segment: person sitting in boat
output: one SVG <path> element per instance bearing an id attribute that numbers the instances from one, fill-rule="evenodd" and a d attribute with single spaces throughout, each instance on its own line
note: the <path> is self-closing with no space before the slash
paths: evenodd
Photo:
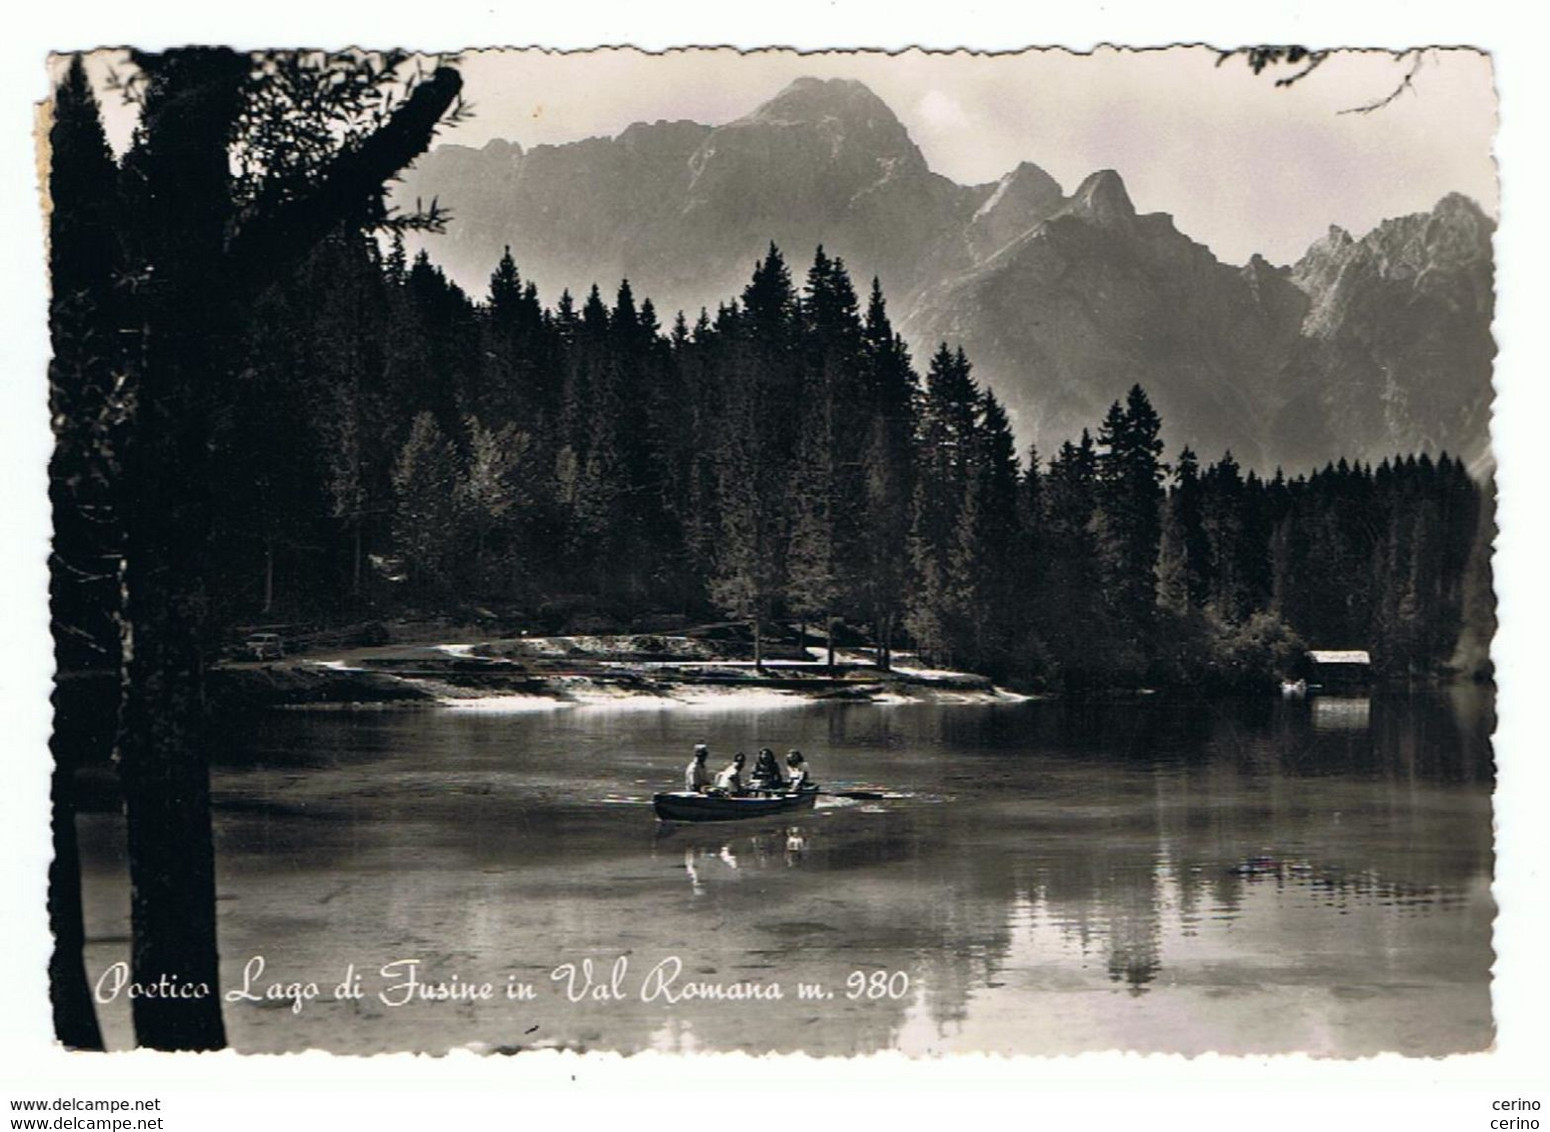
<path id="1" fill-rule="evenodd" d="M 695 746 L 692 760 L 685 770 L 685 788 L 687 792 L 704 793 L 712 784 L 712 776 L 707 765 L 709 751 L 707 745 L 702 743 Z"/>
<path id="2" fill-rule="evenodd" d="M 751 786 L 754 791 L 773 792 L 784 791 L 786 784 L 778 760 L 772 749 L 767 747 L 760 750 L 756 763 L 751 775 Z"/>
<path id="3" fill-rule="evenodd" d="M 732 796 L 740 796 L 744 794 L 745 790 L 742 778 L 742 773 L 746 760 L 744 753 L 738 752 L 734 757 L 731 763 L 717 775 L 715 783 L 715 791 Z"/>
<path id="4" fill-rule="evenodd" d="M 785 789 L 793 793 L 816 790 L 818 786 L 813 779 L 804 757 L 799 750 L 793 749 L 787 755 L 788 776 Z"/>

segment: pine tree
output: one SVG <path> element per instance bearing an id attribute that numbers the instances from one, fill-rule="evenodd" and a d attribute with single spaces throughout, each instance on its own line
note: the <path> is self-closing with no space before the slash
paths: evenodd
<path id="1" fill-rule="evenodd" d="M 531 438 L 512 421 L 493 428 L 485 427 L 476 416 L 470 416 L 465 423 L 468 451 L 466 468 L 456 484 L 454 506 L 450 509 L 462 522 L 473 545 L 469 557 L 472 584 L 477 592 L 488 592 L 492 585 L 499 585 L 492 577 L 492 563 L 511 534 L 516 512 L 523 503 L 529 502 L 518 477 L 531 446 Z"/>
<path id="2" fill-rule="evenodd" d="M 1189 604 L 1198 607 L 1204 605 L 1210 593 L 1210 546 L 1203 527 L 1203 501 L 1198 460 L 1194 452 L 1187 446 L 1181 451 L 1174 473 L 1174 482 L 1169 502 L 1182 541 L 1184 584 Z"/>
<path id="3" fill-rule="evenodd" d="M 834 614 L 864 609 L 871 594 L 863 578 L 868 563 L 865 461 L 843 454 L 845 426 L 869 416 L 868 364 L 854 290 L 842 260 L 831 260 L 818 247 L 800 306 L 801 357 L 803 361 L 800 431 L 796 441 L 789 523 L 791 543 L 786 591 L 791 612 L 804 620 L 816 617 L 825 619 L 830 667 L 834 665 Z"/>
<path id="4" fill-rule="evenodd" d="M 1128 393 L 1124 407 L 1114 402 L 1098 434 L 1097 483 L 1098 509 L 1093 523 L 1103 568 L 1103 585 L 1120 625 L 1138 648 L 1149 648 L 1157 586 L 1156 569 L 1161 539 L 1162 507 L 1164 503 L 1161 422 L 1142 388 L 1136 384 Z"/>
<path id="5" fill-rule="evenodd" d="M 951 662 L 953 652 L 963 644 L 956 619 L 972 598 L 972 575 L 968 574 L 973 553 L 964 548 L 973 538 L 963 530 L 966 506 L 972 506 L 971 484 L 980 455 L 976 424 L 982 401 L 961 348 L 953 353 L 943 342 L 930 362 L 920 423 L 919 450 L 921 454 L 912 510 L 910 553 L 913 575 L 913 593 L 906 621 L 921 653 Z"/>
<path id="6" fill-rule="evenodd" d="M 1247 617 L 1251 607 L 1251 594 L 1244 568 L 1244 486 L 1239 466 L 1229 450 L 1218 462 L 1210 467 L 1202 478 L 1202 528 L 1209 548 L 1210 562 L 1209 604 L 1227 622 L 1238 622 Z"/>
<path id="7" fill-rule="evenodd" d="M 113 673 L 121 663 L 119 570 L 122 552 L 121 518 L 114 488 L 118 470 L 113 454 L 127 407 L 114 386 L 119 337 L 112 305 L 116 221 L 113 188 L 117 172 L 81 58 L 75 55 L 55 93 L 50 133 L 50 330 L 55 352 L 48 369 L 50 410 L 56 442 L 48 473 L 54 535 L 50 560 L 50 614 L 55 645 L 54 726 L 52 731 L 51 820 L 53 855 L 48 877 L 48 913 L 55 944 L 48 964 L 55 1036 L 68 1048 L 101 1049 L 103 1043 L 85 973 L 79 859 L 75 825 L 75 769 L 84 762 L 105 759 L 117 724 L 117 695 L 103 693 L 112 678 L 88 678 L 87 672 Z"/>
<path id="8" fill-rule="evenodd" d="M 489 312 L 497 321 L 514 321 L 521 302 L 523 293 L 522 280 L 511 252 L 510 246 L 506 244 L 502 256 L 490 278 L 488 297 Z"/>
<path id="9" fill-rule="evenodd" d="M 406 251 L 402 231 L 394 231 L 391 241 L 389 253 L 385 259 L 384 270 L 389 286 L 402 287 L 407 279 L 407 262 Z"/>
<path id="10" fill-rule="evenodd" d="M 451 567 L 457 556 L 457 538 L 461 515 L 457 488 L 462 477 L 457 451 L 440 427 L 434 414 L 425 410 L 416 415 L 393 471 L 395 498 L 393 529 L 395 546 L 412 581 L 423 590 L 451 590 L 453 583 Z"/>
<path id="11" fill-rule="evenodd" d="M 1041 526 L 1044 565 L 1042 593 L 1035 621 L 1036 634 L 1048 646 L 1055 673 L 1069 690 L 1081 689 L 1106 678 L 1108 613 L 1100 591 L 1093 583 L 1100 571 L 1099 554 L 1092 528 L 1097 502 L 1097 456 L 1090 433 L 1084 430 L 1078 443 L 1064 442 L 1043 479 L 1043 520 Z"/>
<path id="12" fill-rule="evenodd" d="M 691 332 L 680 314 L 681 334 L 676 327 L 670 354 L 688 420 L 681 429 L 680 470 L 672 503 L 684 546 L 684 591 L 680 596 L 687 605 L 706 600 L 705 585 L 714 572 L 720 524 L 719 461 L 722 443 L 728 427 L 718 364 L 723 342 L 712 329 L 704 309 Z"/>
<path id="13" fill-rule="evenodd" d="M 728 339 L 722 359 L 723 410 L 715 446 L 716 495 L 720 506 L 720 542 L 708 590 L 714 604 L 730 615 L 749 619 L 753 630 L 756 662 L 762 667 L 762 624 L 773 614 L 775 602 L 784 590 L 788 538 L 786 501 L 801 418 L 802 375 L 797 359 L 799 305 L 780 251 L 772 244 L 743 293 L 741 305 L 722 305 L 713 329 Z"/>
<path id="14" fill-rule="evenodd" d="M 728 615 L 751 622 L 756 670 L 762 671 L 762 626 L 771 616 L 773 599 L 780 589 L 781 573 L 776 558 L 776 545 L 771 536 L 773 527 L 759 490 L 760 479 L 757 453 L 746 439 L 754 434 L 754 424 L 746 398 L 734 402 L 723 421 L 728 425 L 716 446 L 715 460 L 716 492 L 720 518 L 712 572 L 707 588 L 712 604 Z"/>
<path id="15" fill-rule="evenodd" d="M 787 610 L 806 624 L 817 619 L 828 623 L 830 665 L 833 665 L 832 615 L 842 597 L 841 564 L 839 558 L 837 514 L 843 504 L 836 494 L 836 442 L 833 413 L 821 398 L 812 400 L 798 442 L 789 498 L 789 546 L 785 584 Z"/>
<path id="16" fill-rule="evenodd" d="M 760 454 L 761 492 L 773 492 L 793 457 L 805 385 L 797 351 L 800 305 L 781 251 L 772 242 L 765 259 L 758 264 L 737 308 L 727 313 L 736 319 L 737 337 L 742 355 L 740 378 L 745 381 L 756 408 L 754 444 Z"/>
<path id="17" fill-rule="evenodd" d="M 863 470 L 865 504 L 861 518 L 863 601 L 876 636 L 878 667 L 890 668 L 893 630 L 905 601 L 910 562 L 908 549 L 915 478 L 915 441 L 917 430 L 917 405 L 922 391 L 903 340 L 892 328 L 880 282 L 874 276 L 862 328 L 862 351 L 868 405 Z"/>
<path id="18" fill-rule="evenodd" d="M 966 561 L 955 570 L 961 595 L 958 613 L 975 667 L 1001 679 L 1010 672 L 1017 629 L 1014 607 L 1018 585 L 1020 537 L 1019 493 L 1020 473 L 1010 422 L 994 393 L 987 389 L 982 395 L 980 415 L 976 425 L 976 453 L 967 490 L 966 515 L 959 521 L 966 537 L 959 541 L 970 548 Z"/>

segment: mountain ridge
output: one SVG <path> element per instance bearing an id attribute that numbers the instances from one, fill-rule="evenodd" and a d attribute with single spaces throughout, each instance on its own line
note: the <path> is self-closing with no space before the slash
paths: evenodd
<path id="1" fill-rule="evenodd" d="M 934 172 L 887 103 L 856 80 L 803 78 L 736 120 L 714 127 L 683 120 L 634 123 L 614 137 L 524 149 L 516 143 L 437 147 L 404 175 L 399 200 L 439 198 L 455 215 L 450 234 L 427 241 L 434 258 L 477 294 L 505 244 L 549 298 L 626 278 L 664 312 L 710 308 L 739 294 L 756 259 L 772 241 L 785 249 L 798 280 L 815 245 L 844 259 L 859 283 L 880 276 L 899 327 L 920 360 L 941 340 L 963 345 L 977 372 L 1008 405 L 1021 440 L 1045 451 L 1099 421 L 1108 403 L 1140 381 L 1162 411 L 1170 452 L 1188 444 L 1207 457 L 1229 447 L 1250 467 L 1300 467 L 1339 457 L 1374 461 L 1398 451 L 1451 451 L 1478 465 L 1489 453 L 1493 222 L 1468 197 L 1448 193 L 1431 211 L 1387 219 L 1359 238 L 1334 225 L 1293 264 L 1275 266 L 1256 253 L 1241 265 L 1223 262 L 1161 212 L 1137 213 L 1120 172 L 1097 169 L 1069 193 L 1039 165 L 1023 161 L 995 182 L 962 186 Z"/>

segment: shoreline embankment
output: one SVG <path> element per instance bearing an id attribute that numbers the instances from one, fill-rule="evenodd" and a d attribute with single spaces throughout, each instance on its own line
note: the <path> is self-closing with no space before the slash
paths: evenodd
<path id="1" fill-rule="evenodd" d="M 220 663 L 210 671 L 210 698 L 216 710 L 251 710 L 268 708 L 447 707 L 468 710 L 536 710 L 581 707 L 693 708 L 800 704 L 829 701 L 883 704 L 1020 702 L 1028 697 L 1000 689 L 978 674 L 918 667 L 909 656 L 885 670 L 864 654 L 840 649 L 832 668 L 819 648 L 754 663 L 707 642 L 686 637 L 576 636 L 492 640 L 347 649 L 270 661 Z"/>

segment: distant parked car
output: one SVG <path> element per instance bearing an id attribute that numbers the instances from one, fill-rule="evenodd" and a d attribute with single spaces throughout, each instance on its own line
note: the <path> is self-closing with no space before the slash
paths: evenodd
<path id="1" fill-rule="evenodd" d="M 242 655 L 253 660 L 279 659 L 284 657 L 284 646 L 281 636 L 275 633 L 253 633 L 246 638 L 242 647 Z"/>

